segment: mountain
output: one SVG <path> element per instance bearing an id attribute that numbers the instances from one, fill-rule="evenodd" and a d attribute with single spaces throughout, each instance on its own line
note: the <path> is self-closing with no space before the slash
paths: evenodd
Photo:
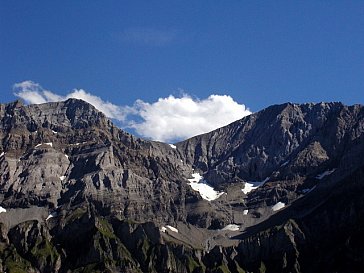
<path id="1" fill-rule="evenodd" d="M 214 131 L 185 140 L 174 145 L 140 139 L 118 128 L 100 112 L 83 100 L 70 99 L 66 101 L 27 106 L 18 101 L 0 106 L 0 272 L 360 272 L 364 264 L 363 232 L 364 224 L 364 107 L 360 105 L 346 106 L 340 103 L 300 104 L 289 103 L 272 106 Z"/>

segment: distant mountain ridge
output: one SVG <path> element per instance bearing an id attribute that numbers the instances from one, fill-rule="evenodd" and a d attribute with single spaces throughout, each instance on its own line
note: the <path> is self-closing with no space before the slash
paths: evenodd
<path id="1" fill-rule="evenodd" d="M 360 105 L 346 106 L 341 103 L 296 104 L 288 103 L 272 106 L 209 133 L 197 136 L 172 145 L 137 138 L 119 129 L 100 112 L 83 100 L 70 99 L 66 101 L 27 106 L 18 101 L 0 106 L 0 205 L 5 211 L 0 213 L 0 271 L 9 272 L 273 272 L 357 272 L 364 264 L 364 249 L 355 242 L 363 239 L 364 191 L 364 107 Z M 215 191 L 214 198 L 206 200 L 196 189 Z M 196 187 L 200 177 L 205 180 L 206 186 Z"/>

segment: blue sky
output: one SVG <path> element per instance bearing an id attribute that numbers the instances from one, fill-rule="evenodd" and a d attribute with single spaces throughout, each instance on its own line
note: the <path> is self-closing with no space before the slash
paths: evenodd
<path id="1" fill-rule="evenodd" d="M 252 111 L 257 111 L 270 105 L 285 102 L 300 102 L 341 101 L 347 104 L 364 103 L 364 1 L 358 1 L 87 1 L 0 1 L 0 103 L 15 100 L 13 84 L 29 80 L 61 96 L 65 96 L 75 89 L 82 89 L 104 100 L 119 106 L 133 106 L 137 100 L 152 104 L 160 98 L 180 97 L 187 93 L 193 99 L 206 100 L 211 94 L 228 95 L 238 104 L 243 104 Z"/>

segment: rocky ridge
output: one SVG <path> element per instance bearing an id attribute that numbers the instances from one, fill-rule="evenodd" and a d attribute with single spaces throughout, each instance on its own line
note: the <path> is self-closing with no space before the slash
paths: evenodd
<path id="1" fill-rule="evenodd" d="M 0 105 L 0 205 L 7 211 L 0 213 L 0 227 L 1 271 L 8 272 L 332 272 L 356 272 L 363 264 L 363 249 L 356 243 L 362 238 L 363 220 L 363 173 L 364 163 L 361 156 L 364 150 L 364 107 L 359 105 L 349 106 L 337 103 L 275 105 L 209 133 L 172 145 L 137 138 L 115 127 L 105 116 L 90 105 L 82 101 L 71 99 L 64 102 L 25 106 L 20 101 Z M 193 174 L 199 173 L 216 190 L 224 192 L 215 200 L 207 201 L 188 184 Z"/>

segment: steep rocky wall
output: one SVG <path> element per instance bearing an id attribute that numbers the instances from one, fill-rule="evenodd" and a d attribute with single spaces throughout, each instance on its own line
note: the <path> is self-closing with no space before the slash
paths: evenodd
<path id="1" fill-rule="evenodd" d="M 118 129 L 101 113 L 85 102 L 73 99 L 63 102 L 25 106 L 18 102 L 0 106 L 0 212 L 0 272 L 9 272 L 359 272 L 364 264 L 363 249 L 360 244 L 364 227 L 363 195 L 364 107 L 357 105 L 347 107 L 339 103 L 276 105 L 212 132 L 176 144 L 177 150 L 167 144 L 143 140 Z M 198 172 L 218 190 L 225 192 L 217 200 L 206 201 L 187 184 L 192 172 Z M 258 183 L 259 187 L 245 194 L 242 190 L 248 184 Z M 272 209 L 279 203 L 284 205 L 279 210 Z"/>

